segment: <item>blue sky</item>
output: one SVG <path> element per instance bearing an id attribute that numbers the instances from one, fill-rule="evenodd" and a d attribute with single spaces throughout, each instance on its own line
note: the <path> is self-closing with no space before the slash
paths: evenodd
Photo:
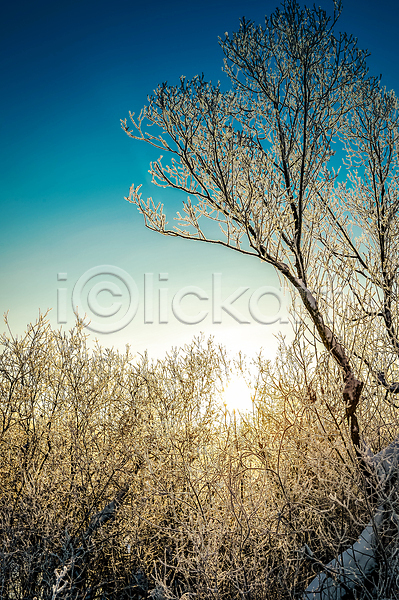
<path id="1" fill-rule="evenodd" d="M 270 267 L 228 250 L 161 236 L 145 229 L 137 210 L 124 200 L 132 183 L 143 183 L 144 193 L 162 201 L 164 191 L 151 187 L 147 164 L 158 157 L 157 151 L 129 139 L 120 128 L 119 119 L 127 117 L 129 110 L 139 112 L 150 92 L 164 80 L 174 84 L 182 74 L 191 77 L 203 72 L 208 80 L 223 79 L 222 56 L 217 37 L 236 30 L 241 16 L 260 22 L 279 5 L 274 1 L 249 1 L 155 2 L 95 1 L 39 2 L 14 2 L 3 8 L 0 36 L 1 52 L 1 136 L 0 313 L 8 312 L 13 331 L 18 334 L 43 311 L 51 308 L 50 319 L 53 326 L 72 327 L 74 320 L 71 299 L 74 286 L 89 270 L 106 264 L 126 272 L 138 287 L 137 312 L 129 325 L 112 333 L 90 332 L 90 339 L 97 337 L 102 345 L 122 348 L 128 342 L 136 353 L 148 349 L 152 356 L 160 356 L 173 345 L 183 344 L 202 331 L 236 351 L 241 348 L 250 353 L 263 346 L 266 354 L 272 356 L 276 347 L 275 333 L 290 334 L 290 327 L 287 323 L 259 324 L 248 313 L 248 297 L 262 286 L 279 286 L 278 278 Z M 369 66 L 372 74 L 382 74 L 385 85 L 399 92 L 398 35 L 399 7 L 395 1 L 370 2 L 347 0 L 339 28 L 358 37 L 360 47 L 370 50 Z M 206 308 L 208 316 L 198 324 L 181 323 L 172 312 L 172 297 L 185 286 L 197 286 L 211 296 L 213 273 L 221 273 L 221 291 L 223 299 L 240 287 L 249 288 L 235 304 L 250 322 L 242 325 L 224 311 L 221 323 L 212 324 L 210 301 L 191 297 L 183 301 L 184 310 L 191 315 Z M 122 313 L 128 298 L 123 282 L 114 274 L 102 276 L 102 280 L 121 286 L 122 296 L 117 298 L 108 291 L 102 291 L 96 300 L 105 308 L 120 300 Z M 144 323 L 144 273 L 153 273 L 154 314 L 152 323 Z M 272 296 L 262 298 L 260 305 L 265 314 L 276 315 L 280 302 Z M 162 297 L 167 310 L 167 323 L 159 323 L 159 288 L 167 289 Z M 101 274 L 87 284 L 101 286 Z M 158 281 L 161 273 L 168 273 L 167 281 Z M 93 319 L 87 304 L 84 311 Z M 57 315 L 57 287 L 60 301 Z M 323 8 L 331 4 L 322 0 Z M 279 314 L 285 321 L 283 309 Z"/>

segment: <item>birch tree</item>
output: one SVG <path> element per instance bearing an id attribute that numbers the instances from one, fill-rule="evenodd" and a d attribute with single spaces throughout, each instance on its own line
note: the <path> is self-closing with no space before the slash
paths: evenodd
<path id="1" fill-rule="evenodd" d="M 397 289 L 399 224 L 398 163 L 398 104 L 394 92 L 384 89 L 379 78 L 368 75 L 367 52 L 359 49 L 355 37 L 336 31 L 342 8 L 340 0 L 334 0 L 331 16 L 321 8 L 301 8 L 295 0 L 286 0 L 261 26 L 242 18 L 238 31 L 220 38 L 229 89 L 222 83 L 213 84 L 200 75 L 189 81 L 183 76 L 177 85 L 160 84 L 139 114 L 122 121 L 122 128 L 132 138 L 146 142 L 170 157 L 168 163 L 161 156 L 149 166 L 153 183 L 161 188 L 172 188 L 186 195 L 171 227 L 162 201 L 142 198 L 141 186 L 132 185 L 127 199 L 138 207 L 147 227 L 162 234 L 219 244 L 272 265 L 301 301 L 305 323 L 313 336 L 315 352 L 323 346 L 342 371 L 342 387 L 336 391 L 342 398 L 340 418 L 346 419 L 355 455 L 371 489 L 378 480 L 377 463 L 362 436 L 358 410 L 371 394 L 385 394 L 385 401 L 392 402 L 399 390 L 394 369 L 399 355 Z"/>

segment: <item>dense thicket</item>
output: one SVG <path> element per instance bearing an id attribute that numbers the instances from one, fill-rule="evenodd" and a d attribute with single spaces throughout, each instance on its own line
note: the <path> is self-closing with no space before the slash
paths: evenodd
<path id="1" fill-rule="evenodd" d="M 242 598 L 259 600 L 297 597 L 320 568 L 354 542 L 373 512 L 350 442 L 345 423 L 336 418 L 336 389 L 342 377 L 327 353 L 321 356 L 316 367 L 298 337 L 290 349 L 282 345 L 276 365 L 259 358 L 250 365 L 229 363 L 223 351 L 210 341 L 198 340 L 157 362 L 100 348 L 88 350 L 81 323 L 67 334 L 52 329 L 43 317 L 21 337 L 3 336 L 0 363 L 0 470 L 1 597 L 5 599 L 80 599 L 199 598 L 216 600 Z M 256 384 L 253 412 L 241 419 L 228 412 L 220 400 L 220 391 L 229 370 L 251 368 Z M 390 442 L 397 430 L 398 422 L 377 386 L 360 418 L 375 452 Z M 390 533 L 390 546 L 384 545 L 381 568 L 388 568 L 384 581 L 393 597 L 398 592 L 395 536 Z M 369 598 L 377 592 L 370 581 Z"/>

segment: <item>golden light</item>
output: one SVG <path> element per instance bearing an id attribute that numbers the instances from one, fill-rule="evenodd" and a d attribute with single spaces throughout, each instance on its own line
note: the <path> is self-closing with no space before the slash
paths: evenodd
<path id="1" fill-rule="evenodd" d="M 241 413 L 247 412 L 253 410 L 253 403 L 252 399 L 254 392 L 247 384 L 243 377 L 232 373 L 222 393 L 222 402 L 225 404 L 228 411 L 237 411 Z"/>

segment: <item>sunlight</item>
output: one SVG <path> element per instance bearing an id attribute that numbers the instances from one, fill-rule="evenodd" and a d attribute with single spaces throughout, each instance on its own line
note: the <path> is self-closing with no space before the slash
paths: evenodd
<path id="1" fill-rule="evenodd" d="M 242 413 L 252 411 L 253 407 L 252 397 L 254 392 L 247 384 L 242 376 L 234 374 L 230 376 L 227 384 L 222 393 L 222 401 L 226 406 L 228 411 L 235 410 Z"/>

